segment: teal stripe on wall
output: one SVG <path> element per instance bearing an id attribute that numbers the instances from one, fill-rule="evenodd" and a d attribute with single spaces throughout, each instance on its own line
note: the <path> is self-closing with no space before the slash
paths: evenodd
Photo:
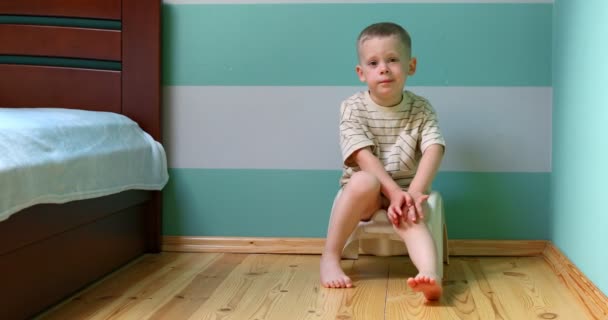
<path id="1" fill-rule="evenodd" d="M 185 236 L 294 237 L 325 237 L 328 219 L 340 172 L 335 170 L 254 170 L 170 169 L 171 180 L 164 190 L 163 234 Z M 548 218 L 550 173 L 496 173 L 440 172 L 433 186 L 444 196 L 449 236 L 454 239 L 548 239 L 549 229 Z"/>
<path id="2" fill-rule="evenodd" d="M 362 28 L 373 22 L 389 20 L 403 25 L 412 33 L 414 53 L 419 58 L 417 75 L 407 80 L 409 85 L 432 86 L 551 86 L 551 74 L 552 4 L 439 4 L 387 3 L 381 4 L 267 4 L 243 5 L 163 5 L 164 76 L 163 83 L 169 85 L 358 85 L 359 81 L 354 72 L 356 62 L 355 39 Z"/>

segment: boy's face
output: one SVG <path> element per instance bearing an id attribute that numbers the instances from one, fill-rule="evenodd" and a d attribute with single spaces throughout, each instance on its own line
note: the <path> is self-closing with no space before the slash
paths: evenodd
<path id="1" fill-rule="evenodd" d="M 355 69 L 361 81 L 367 83 L 370 94 L 374 102 L 382 106 L 389 107 L 398 104 L 402 98 L 402 94 L 405 84 L 408 75 L 414 75 L 416 67 L 416 58 L 410 58 L 410 52 L 401 41 L 398 36 L 391 36 L 387 37 L 375 37 L 364 40 L 359 47 L 359 63 Z"/>

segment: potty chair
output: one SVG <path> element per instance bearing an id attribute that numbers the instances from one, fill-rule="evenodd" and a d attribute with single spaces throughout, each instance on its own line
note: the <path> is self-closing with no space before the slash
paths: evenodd
<path id="1" fill-rule="evenodd" d="M 361 221 L 347 240 L 342 253 L 342 258 L 349 259 L 358 259 L 359 253 L 364 254 L 370 254 L 378 256 L 390 256 L 403 255 L 407 254 L 407 249 L 404 242 L 394 231 L 391 223 L 388 219 L 386 210 L 382 210 L 377 211 L 369 221 Z M 431 192 L 427 201 L 429 208 L 426 219 L 426 223 L 430 231 L 437 249 L 439 278 L 443 278 L 443 263 L 449 263 L 448 247 L 447 242 L 447 230 L 444 218 L 444 213 L 442 199 L 437 191 Z"/>

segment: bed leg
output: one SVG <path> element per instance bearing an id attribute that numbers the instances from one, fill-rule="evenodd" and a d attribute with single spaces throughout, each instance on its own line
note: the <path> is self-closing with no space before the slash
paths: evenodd
<path id="1" fill-rule="evenodd" d="M 161 240 L 162 218 L 162 193 L 158 191 L 154 191 L 152 197 L 149 202 L 147 208 L 145 215 L 146 227 L 146 252 L 151 253 L 159 253 L 161 250 Z"/>

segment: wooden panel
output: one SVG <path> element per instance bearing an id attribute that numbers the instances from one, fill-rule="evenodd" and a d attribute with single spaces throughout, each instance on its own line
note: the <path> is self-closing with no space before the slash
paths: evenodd
<path id="1" fill-rule="evenodd" d="M 23 15 L 57 16 L 70 17 L 94 18 L 101 19 L 112 19 L 119 20 L 121 17 L 121 0 L 26 0 L 4 0 L 0 2 L 0 14 Z"/>
<path id="2" fill-rule="evenodd" d="M 547 240 L 448 240 L 449 246 L 449 255 L 452 256 L 537 256 L 542 254 L 547 244 Z"/>
<path id="3" fill-rule="evenodd" d="M 0 107 L 51 107 L 74 108 L 87 110 L 108 111 L 120 113 L 121 95 L 121 86 L 120 71 L 115 71 L 54 67 L 19 65 L 0 65 L 0 89 Z"/>
<path id="4" fill-rule="evenodd" d="M 19 248 L 54 235 L 94 221 L 129 207 L 143 203 L 151 198 L 152 192 L 140 190 L 131 190 L 103 197 L 69 202 L 64 204 L 40 204 L 22 210 L 0 224 L 0 256 Z"/>
<path id="5" fill-rule="evenodd" d="M 123 19 L 122 26 L 122 70 L 123 74 L 122 83 L 122 113 L 138 123 L 140 127 L 152 136 L 156 141 L 162 141 L 161 128 L 161 1 L 157 0 L 139 0 L 137 1 L 122 1 L 122 8 Z M 159 191 L 151 201 L 146 221 L 148 252 L 159 252 L 161 248 L 161 219 L 162 197 Z"/>
<path id="6" fill-rule="evenodd" d="M 122 113 L 134 120 L 157 141 L 161 141 L 160 86 L 160 37 L 161 33 L 160 20 L 161 0 L 139 0 L 137 1 L 123 1 L 123 58 L 122 62 L 123 80 L 123 102 Z"/>
<path id="7" fill-rule="evenodd" d="M 2 46 L 0 46 L 0 54 L 13 55 L 24 55 L 39 56 L 62 57 L 119 61 L 121 57 L 121 42 L 119 30 L 88 29 L 82 28 L 24 25 L 0 24 L 0 39 L 2 39 Z"/>
<path id="8" fill-rule="evenodd" d="M 0 255 L 0 282 L 2 286 L 0 293 L 0 301 L 5 302 L 0 309 L 0 319 L 26 319 L 54 304 L 91 282 L 112 271 L 117 267 L 140 255 L 144 250 L 143 231 L 143 206 L 137 206 L 84 226 L 60 234 L 47 240 L 33 244 L 4 255 Z"/>
<path id="9" fill-rule="evenodd" d="M 321 254 L 325 242 L 325 238 L 276 238 L 254 237 L 197 237 L 175 236 L 163 236 L 163 251 L 192 252 L 219 252 L 242 253 L 286 253 L 309 254 Z"/>
<path id="10" fill-rule="evenodd" d="M 163 236 L 163 251 L 194 252 L 220 252 L 243 253 L 280 253 L 303 254 L 320 254 L 324 248 L 325 238 L 277 238 L 255 237 L 201 237 Z M 547 243 L 545 240 L 448 240 L 450 255 L 467 256 L 534 256 L 541 255 Z"/>

